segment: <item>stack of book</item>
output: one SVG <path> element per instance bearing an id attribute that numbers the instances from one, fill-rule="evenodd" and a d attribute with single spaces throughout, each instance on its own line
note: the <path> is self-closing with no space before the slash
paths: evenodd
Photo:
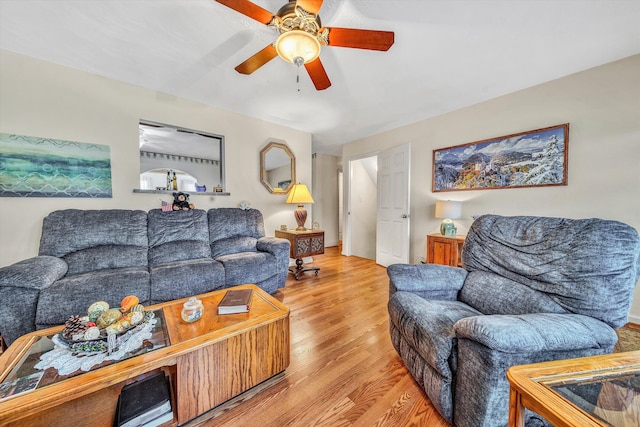
<path id="1" fill-rule="evenodd" d="M 119 397 L 114 423 L 114 427 L 155 427 L 173 419 L 173 413 L 171 405 L 171 397 L 169 380 L 163 372 L 159 372 L 137 382 L 124 386 Z"/>

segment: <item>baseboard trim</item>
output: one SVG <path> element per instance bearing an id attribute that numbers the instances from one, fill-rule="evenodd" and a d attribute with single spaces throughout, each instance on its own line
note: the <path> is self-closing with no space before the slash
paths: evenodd
<path id="1" fill-rule="evenodd" d="M 640 326 L 640 316 L 630 315 L 629 316 L 628 322 L 636 324 Z"/>

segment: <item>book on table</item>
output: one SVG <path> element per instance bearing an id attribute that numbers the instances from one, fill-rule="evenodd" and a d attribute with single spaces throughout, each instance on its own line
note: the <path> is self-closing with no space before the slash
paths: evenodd
<path id="1" fill-rule="evenodd" d="M 173 419 L 173 414 L 171 404 L 171 397 L 169 381 L 164 372 L 159 372 L 136 382 L 127 385 L 123 387 L 120 395 L 118 401 L 114 423 L 114 427 L 136 427 L 141 426 L 150 427 L 159 425 Z"/>
<path id="2" fill-rule="evenodd" d="M 233 290 L 228 290 L 218 305 L 218 315 L 227 314 L 244 313 L 249 312 L 252 295 L 252 289 L 235 289 Z"/>

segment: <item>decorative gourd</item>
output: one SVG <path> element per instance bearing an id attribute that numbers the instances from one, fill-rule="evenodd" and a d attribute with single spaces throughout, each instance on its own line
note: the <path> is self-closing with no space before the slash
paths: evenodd
<path id="1" fill-rule="evenodd" d="M 145 316 L 143 311 L 132 311 L 130 314 L 130 320 L 132 325 L 136 325 L 142 322 L 143 321 Z"/>
<path id="2" fill-rule="evenodd" d="M 118 309 L 110 309 L 103 312 L 98 318 L 96 322 L 98 327 L 101 329 L 103 329 L 117 322 L 122 316 L 122 315 Z"/>
<path id="3" fill-rule="evenodd" d="M 84 334 L 84 340 L 91 341 L 89 340 L 94 340 L 98 339 L 100 335 L 100 331 L 98 327 L 96 326 L 92 326 L 87 329 Z"/>
<path id="4" fill-rule="evenodd" d="M 141 323 L 144 318 L 144 312 L 130 312 L 121 317 L 118 321 L 108 326 L 106 329 L 107 334 L 117 334 L 122 332 L 126 330 L 131 327 Z"/>
<path id="5" fill-rule="evenodd" d="M 104 301 L 98 301 L 91 304 L 91 305 L 88 309 L 88 316 L 90 321 L 95 322 L 102 312 L 103 312 L 109 309 L 110 307 L 108 303 Z"/>
<path id="6" fill-rule="evenodd" d="M 130 295 L 123 298 L 120 305 L 120 310 L 122 313 L 126 313 L 130 311 L 132 307 L 136 306 L 139 302 L 139 298 L 134 295 Z"/>
<path id="7" fill-rule="evenodd" d="M 145 307 L 141 304 L 136 304 L 136 305 L 132 307 L 130 311 L 133 312 L 143 312 L 145 311 Z"/>

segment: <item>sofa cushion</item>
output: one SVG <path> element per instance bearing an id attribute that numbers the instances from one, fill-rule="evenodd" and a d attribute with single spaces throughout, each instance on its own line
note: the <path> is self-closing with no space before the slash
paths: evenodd
<path id="1" fill-rule="evenodd" d="M 170 262 L 202 258 L 210 258 L 211 254 L 209 247 L 209 235 L 206 212 L 198 209 L 186 211 L 179 211 L 163 212 L 159 209 L 149 210 L 148 219 L 149 265 L 156 266 Z"/>
<path id="2" fill-rule="evenodd" d="M 459 300 L 487 315 L 498 314 L 521 314 L 545 312 L 550 313 L 567 313 L 566 309 L 545 293 L 534 290 L 522 284 L 490 272 L 474 271 L 469 273 L 459 294 Z"/>
<path id="3" fill-rule="evenodd" d="M 150 298 L 152 303 L 164 302 L 208 292 L 225 287 L 225 272 L 222 264 L 210 258 L 207 259 L 181 260 L 154 266 L 150 268 L 151 280 L 151 285 Z"/>
<path id="4" fill-rule="evenodd" d="M 97 246 L 110 245 L 116 245 L 147 246 L 147 213 L 140 210 L 85 210 L 69 209 L 52 212 L 44 218 L 40 246 L 40 255 L 48 255 L 60 257 L 75 251 Z"/>
<path id="5" fill-rule="evenodd" d="M 240 237 L 250 237 L 256 239 L 266 236 L 265 235 L 262 213 L 255 209 L 250 209 L 244 210 L 237 208 L 218 208 L 207 211 L 209 231 L 209 242 L 213 246 L 216 242 L 231 238 Z"/>
<path id="6" fill-rule="evenodd" d="M 568 311 L 597 318 L 616 328 L 626 323 L 634 288 L 628 283 L 636 283 L 640 275 L 640 240 L 635 229 L 620 222 L 597 219 L 576 219 L 537 217 L 504 217 L 493 215 L 484 215 L 474 221 L 464 243 L 462 256 L 463 264 L 467 270 L 491 272 L 524 285 L 536 291 L 543 292 Z"/>
<path id="7" fill-rule="evenodd" d="M 106 268 L 125 268 L 133 266 L 146 267 L 148 263 L 146 250 L 148 245 L 147 232 L 147 213 L 140 210 L 85 210 L 69 209 L 52 212 L 44 218 L 40 244 L 39 255 L 47 255 L 62 258 L 68 262 L 69 274 L 79 274 Z"/>
<path id="8" fill-rule="evenodd" d="M 256 252 L 256 247 L 257 239 L 253 237 L 243 236 L 234 236 L 236 237 L 231 237 L 214 241 L 211 245 L 211 254 L 214 258 L 225 255 L 247 252 Z"/>
<path id="9" fill-rule="evenodd" d="M 94 302 L 101 300 L 105 301 L 113 307 L 119 307 L 121 300 L 128 295 L 137 295 L 142 304 L 148 304 L 150 291 L 149 274 L 146 267 L 134 267 L 130 268 L 104 270 L 65 277 L 49 287 L 41 291 L 37 306 L 36 323 L 39 327 L 62 324 L 72 315 L 85 315 L 89 306 Z"/>
<path id="10" fill-rule="evenodd" d="M 278 270 L 275 256 L 269 253 L 263 252 L 245 252 L 221 256 L 214 258 L 218 261 L 223 264 L 225 272 L 225 282 L 227 286 L 231 286 L 249 283 L 256 284 L 277 275 Z"/>
<path id="11" fill-rule="evenodd" d="M 68 266 L 68 270 L 67 275 L 74 275 L 106 269 L 137 267 L 143 267 L 147 265 L 147 248 L 138 246 L 108 245 L 103 245 L 80 250 L 68 254 L 63 257 Z"/>

